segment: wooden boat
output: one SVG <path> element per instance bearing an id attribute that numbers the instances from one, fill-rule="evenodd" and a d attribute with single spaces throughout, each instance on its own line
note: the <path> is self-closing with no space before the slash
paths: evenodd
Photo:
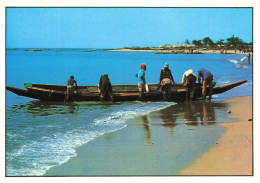
<path id="1" fill-rule="evenodd" d="M 7 90 L 16 94 L 20 96 L 31 97 L 29 98 L 39 99 L 45 101 L 64 101 L 65 97 L 66 85 L 59 85 L 39 84 L 25 83 L 24 85 L 27 90 L 17 88 L 8 86 L 5 86 Z M 113 85 L 112 88 L 115 101 L 131 101 L 138 100 L 139 93 L 137 85 Z M 98 92 L 98 86 L 78 86 L 76 95 L 74 93 L 74 101 L 99 101 L 100 99 Z M 186 87 L 178 83 L 172 85 L 170 91 L 170 95 L 171 101 L 178 102 L 185 101 L 186 97 Z M 159 84 L 149 84 L 150 91 L 145 93 L 144 101 L 163 101 L 163 93 Z M 232 83 L 213 88 L 213 94 L 217 94 L 222 93 L 240 85 L 248 81 L 246 80 L 242 80 L 237 82 Z M 202 89 L 200 84 L 196 83 L 196 88 L 194 96 L 195 99 L 202 97 Z"/>

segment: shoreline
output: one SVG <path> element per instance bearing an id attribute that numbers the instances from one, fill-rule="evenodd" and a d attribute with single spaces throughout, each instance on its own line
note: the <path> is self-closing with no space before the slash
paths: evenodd
<path id="1" fill-rule="evenodd" d="M 156 112 L 148 116 L 141 116 L 140 119 L 132 119 L 127 122 L 127 127 L 111 133 L 103 135 L 92 141 L 76 149 L 78 155 L 72 158 L 67 162 L 61 165 L 52 168 L 43 176 L 118 176 L 122 175 L 124 176 L 157 175 L 155 176 L 166 175 L 182 175 L 234 175 L 241 174 L 237 167 L 241 165 L 240 161 L 235 164 L 230 164 L 229 173 L 217 172 L 216 168 L 226 166 L 220 163 L 215 157 L 211 159 L 214 166 L 211 172 L 201 172 L 195 171 L 187 173 L 187 169 L 194 166 L 194 161 L 197 162 L 200 158 L 205 156 L 209 151 L 213 151 L 220 146 L 224 145 L 225 153 L 221 155 L 218 150 L 216 155 L 221 159 L 231 157 L 226 153 L 231 153 L 235 147 L 242 147 L 237 145 L 230 150 L 229 145 L 235 142 L 222 140 L 222 136 L 229 133 L 230 129 L 236 130 L 241 128 L 241 125 L 250 126 L 251 121 L 246 123 L 236 122 L 230 122 L 212 125 L 206 123 L 202 124 L 194 124 L 176 125 L 176 121 L 175 116 L 167 117 L 167 110 L 165 110 L 161 113 Z M 228 99 L 223 102 L 233 105 L 240 106 L 242 102 L 246 106 L 251 104 L 244 102 L 249 101 L 253 96 L 241 97 Z M 234 118 L 237 113 L 236 110 L 231 107 L 232 112 L 229 118 Z M 234 134 L 240 137 L 238 143 L 245 141 L 244 137 L 239 134 Z M 204 162 L 199 165 L 204 171 L 208 161 Z M 246 168 L 251 167 L 252 163 L 248 163 L 244 162 L 242 166 Z M 250 145 L 246 145 L 244 150 L 250 152 Z M 244 175 L 252 175 L 247 170 L 241 173 Z M 212 116 L 204 114 L 204 119 L 209 118 L 211 120 Z M 251 157 L 247 154 L 241 158 L 244 160 Z M 191 147 L 197 149 L 189 153 Z M 250 113 L 250 107 L 246 107 L 248 113 Z M 208 112 L 211 112 L 211 108 L 205 108 Z M 214 107 L 218 108 L 223 104 L 219 104 Z M 189 157 L 191 160 L 187 162 L 186 157 Z M 224 104 L 223 109 L 226 114 L 226 109 Z M 179 164 L 177 169 L 174 167 Z M 208 137 L 205 142 L 205 136 Z M 231 170 L 235 168 L 235 172 Z M 196 136 L 196 141 L 193 140 Z"/>
<path id="2" fill-rule="evenodd" d="M 181 50 L 183 49 L 133 49 L 125 48 L 105 49 L 87 49 L 79 48 L 83 51 L 81 52 L 93 52 L 99 50 L 99 51 L 118 52 L 152 52 L 156 54 L 201 54 L 208 53 L 225 54 L 233 54 L 248 55 L 248 53 L 250 53 L 252 58 L 252 56 L 253 52 L 242 52 L 238 50 L 225 50 L 225 53 L 224 53 L 220 50 L 208 49 L 194 49 L 192 53 L 187 49 Z M 7 48 L 8 51 L 12 50 L 23 49 L 24 51 L 31 52 L 43 51 L 50 50 L 56 52 L 60 52 L 66 50 L 76 50 L 78 49 L 59 48 L 35 48 L 30 49 L 22 48 Z M 171 52 L 175 52 L 176 53 L 171 53 Z"/>
<path id="3" fill-rule="evenodd" d="M 159 52 L 163 54 L 166 53 L 173 51 L 180 52 L 180 51 L 184 51 L 186 53 L 180 53 L 183 54 L 192 54 L 187 52 L 189 51 L 187 50 L 173 50 L 171 49 L 167 50 L 163 50 L 157 49 L 159 50 L 150 49 L 152 50 L 148 49 L 137 50 L 131 49 L 120 48 L 116 49 L 109 49 L 105 51 L 120 52 L 152 52 L 156 53 Z M 204 50 L 200 49 L 196 50 L 197 49 L 193 50 L 194 54 L 198 54 L 194 52 L 209 53 L 213 53 L 224 54 L 224 53 L 221 53 L 221 50 Z M 245 53 L 235 50 L 227 50 L 227 53 L 225 53 L 226 54 L 235 54 L 248 55 L 248 53 L 249 52 Z M 252 55 L 252 52 L 249 53 Z"/>
<path id="4" fill-rule="evenodd" d="M 230 103 L 231 107 L 230 109 L 231 113 L 230 118 L 236 118 L 238 122 L 228 123 L 223 123 L 218 125 L 225 127 L 225 131 L 216 142 L 217 146 L 210 149 L 206 152 L 199 158 L 190 166 L 186 168 L 181 171 L 181 175 L 253 175 L 253 157 L 252 130 L 253 126 L 252 121 L 252 96 L 248 96 L 244 97 L 238 97 L 225 100 Z"/>

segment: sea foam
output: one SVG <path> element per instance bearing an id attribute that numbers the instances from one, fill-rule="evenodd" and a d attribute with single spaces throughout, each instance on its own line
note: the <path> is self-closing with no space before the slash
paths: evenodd
<path id="1" fill-rule="evenodd" d="M 7 176 L 42 176 L 51 168 L 62 164 L 68 161 L 72 157 L 77 156 L 75 148 L 80 146 L 106 133 L 110 133 L 126 127 L 126 121 L 139 115 L 145 115 L 150 113 L 170 106 L 176 104 L 171 102 L 130 102 L 111 106 L 112 109 L 105 109 L 106 112 L 95 117 L 92 122 L 87 121 L 82 123 L 82 127 L 73 128 L 64 132 L 56 132 L 43 136 L 36 140 L 28 140 L 16 150 L 7 153 L 7 159 L 6 172 Z M 64 117 L 64 123 L 68 122 Z M 29 133 L 26 129 L 23 133 Z M 9 136 L 15 136 L 10 133 L 8 133 Z"/>
<path id="2" fill-rule="evenodd" d="M 147 103 L 138 102 L 138 103 L 128 106 L 128 105 L 121 108 L 120 110 L 116 111 L 115 111 L 107 116 L 100 118 L 95 119 L 94 121 L 96 125 L 99 124 L 120 124 L 125 123 L 126 120 L 131 119 L 137 116 L 141 115 L 145 115 L 150 113 L 151 112 L 160 110 L 175 104 L 176 103 L 170 102 L 145 102 Z"/>

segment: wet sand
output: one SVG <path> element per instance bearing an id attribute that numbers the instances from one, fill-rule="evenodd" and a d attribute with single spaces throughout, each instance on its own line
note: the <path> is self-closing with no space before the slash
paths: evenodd
<path id="1" fill-rule="evenodd" d="M 252 149 L 252 139 L 250 134 L 252 126 L 252 122 L 247 122 L 247 119 L 252 117 L 250 109 L 251 105 L 250 101 L 251 97 L 242 97 L 227 100 L 227 102 L 207 102 L 199 101 L 191 104 L 187 103 L 178 104 L 161 111 L 157 111 L 145 116 L 140 116 L 134 119 L 128 120 L 126 128 L 107 134 L 103 135 L 88 143 L 76 149 L 78 155 L 62 165 L 51 168 L 44 176 L 133 176 L 159 175 L 179 175 L 181 170 L 183 175 L 199 175 L 237 174 L 250 175 L 252 162 L 250 153 Z M 202 170 L 209 170 L 202 172 L 194 171 L 190 173 L 187 168 L 205 153 L 205 155 L 212 150 L 216 153 L 214 158 L 209 158 L 212 162 L 211 169 L 205 167 L 209 160 L 199 165 Z M 244 108 L 242 118 L 243 123 L 234 123 L 229 121 L 236 121 L 232 118 L 238 118 L 240 112 L 235 106 L 242 106 L 248 111 L 246 113 Z M 230 167 L 226 172 L 218 171 L 224 167 Z M 226 113 L 231 103 L 231 114 Z M 221 152 L 213 150 L 222 146 Z M 236 159 L 233 153 L 242 161 Z M 238 171 L 238 165 L 243 171 Z M 225 161 L 223 163 L 219 160 L 215 157 Z M 229 123 L 219 124 L 224 121 Z M 243 151 L 237 151 L 233 152 L 234 149 Z M 248 134 L 241 133 L 246 131 Z M 230 158 L 230 161 L 225 160 Z M 230 170 L 235 169 L 235 171 Z"/>
<path id="2" fill-rule="evenodd" d="M 237 118 L 239 122 L 231 123 L 219 124 L 226 129 L 225 133 L 216 141 L 217 147 L 212 148 L 204 154 L 191 166 L 181 171 L 181 175 L 253 175 L 252 164 L 252 129 L 253 123 L 249 120 L 253 118 L 252 117 L 252 96 L 241 97 L 225 100 L 231 104 L 231 110 L 230 117 Z"/>

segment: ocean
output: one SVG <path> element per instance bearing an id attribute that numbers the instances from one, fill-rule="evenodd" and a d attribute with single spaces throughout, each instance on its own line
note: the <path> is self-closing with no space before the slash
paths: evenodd
<path id="1" fill-rule="evenodd" d="M 194 121 L 194 115 L 199 120 L 200 111 L 193 114 L 189 107 L 171 102 L 141 102 L 137 101 L 131 102 L 73 102 L 69 103 L 59 102 L 44 102 L 19 96 L 7 91 L 6 98 L 6 176 L 42 176 L 51 168 L 63 164 L 73 157 L 77 156 L 76 148 L 94 140 L 99 136 L 126 128 L 128 120 L 143 116 L 151 115 L 163 119 L 165 115 L 158 115 L 168 108 L 180 119 L 175 122 L 181 125 L 188 121 Z M 222 100 L 233 97 L 252 95 L 253 79 L 253 65 L 247 63 L 247 59 L 242 60 L 246 55 L 208 53 L 195 55 L 155 54 L 151 52 L 116 52 L 99 50 L 90 52 L 84 52 L 85 49 L 47 49 L 40 51 L 26 51 L 20 48 L 6 50 L 6 85 L 24 89 L 23 83 L 35 83 L 65 85 L 72 74 L 80 85 L 97 85 L 102 74 L 107 73 L 112 84 L 137 84 L 135 74 L 139 69 L 140 63 L 147 63 L 146 83 L 158 83 L 161 69 L 165 62 L 169 63 L 175 82 L 180 83 L 185 70 L 191 69 L 195 72 L 202 67 L 211 71 L 218 86 L 246 79 L 248 82 L 225 93 L 213 96 L 212 105 L 207 103 L 206 108 L 210 110 L 214 109 L 216 114 L 210 117 L 210 121 L 215 123 L 232 121 L 232 119 L 226 119 L 224 114 L 226 107 L 222 105 Z M 216 133 L 216 138 L 221 134 Z"/>

